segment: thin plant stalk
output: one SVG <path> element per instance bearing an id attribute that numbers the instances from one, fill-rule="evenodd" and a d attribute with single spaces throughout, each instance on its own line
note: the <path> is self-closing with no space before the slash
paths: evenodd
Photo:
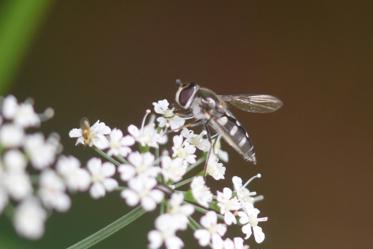
<path id="1" fill-rule="evenodd" d="M 196 230 L 200 228 L 201 228 L 198 222 L 191 217 L 188 217 L 189 222 L 189 226 L 194 230 Z"/>
<path id="2" fill-rule="evenodd" d="M 110 156 L 106 153 L 99 149 L 95 147 L 94 148 L 94 149 L 100 156 L 116 165 L 116 166 L 120 166 L 118 165 L 122 164 Z"/>
<path id="3" fill-rule="evenodd" d="M 206 159 L 205 157 L 202 157 L 198 160 L 196 160 L 198 161 L 188 167 L 187 172 L 187 173 L 189 172 L 203 163 Z"/>
<path id="4" fill-rule="evenodd" d="M 66 249 L 86 249 L 91 247 L 107 238 L 133 222 L 142 216 L 147 212 L 139 206 L 135 208 L 115 221 L 103 228 L 91 235 L 71 246 Z"/>
<path id="5" fill-rule="evenodd" d="M 175 184 L 174 183 L 174 188 L 176 189 L 185 185 L 193 181 L 194 177 L 195 176 L 188 178 L 181 181 Z"/>

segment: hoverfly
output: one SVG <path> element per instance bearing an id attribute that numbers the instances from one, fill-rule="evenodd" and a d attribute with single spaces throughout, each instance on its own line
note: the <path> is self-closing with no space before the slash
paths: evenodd
<path id="1" fill-rule="evenodd" d="M 283 105 L 282 101 L 275 97 L 270 95 L 256 95 L 248 94 L 226 95 L 218 95 L 209 89 L 200 87 L 197 83 L 192 82 L 182 83 L 178 80 L 179 87 L 176 93 L 175 100 L 179 107 L 183 109 L 186 113 L 185 115 L 196 120 L 196 124 L 202 124 L 206 130 L 211 143 L 211 133 L 210 128 L 218 134 L 246 160 L 256 165 L 256 158 L 254 148 L 249 135 L 239 122 L 229 110 L 227 104 L 228 103 L 244 111 L 256 113 L 268 113 L 276 111 Z"/>

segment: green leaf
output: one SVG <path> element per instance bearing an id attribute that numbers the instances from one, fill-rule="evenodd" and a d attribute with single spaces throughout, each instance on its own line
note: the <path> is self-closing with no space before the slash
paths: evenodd
<path id="1" fill-rule="evenodd" d="M 4 93 L 7 89 L 14 74 L 18 68 L 21 60 L 30 44 L 35 32 L 47 10 L 51 2 L 50 0 L 31 0 L 27 1 L 21 0 L 13 0 L 9 1 L 4 1 L 1 3 L 0 22 L 0 94 Z"/>
<path id="2" fill-rule="evenodd" d="M 139 218 L 146 213 L 143 209 L 139 206 L 129 212 L 112 223 L 108 225 L 100 230 L 84 239 L 69 247 L 66 249 L 84 249 L 89 248 L 107 238 L 133 222 Z"/>

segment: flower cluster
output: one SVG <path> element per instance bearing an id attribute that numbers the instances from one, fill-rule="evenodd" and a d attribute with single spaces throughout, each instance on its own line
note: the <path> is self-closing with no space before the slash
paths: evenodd
<path id="1" fill-rule="evenodd" d="M 38 239 L 43 235 L 45 222 L 48 216 L 52 211 L 65 212 L 71 207 L 71 201 L 68 192 L 85 190 L 89 183 L 90 179 L 88 174 L 85 170 L 80 168 L 80 162 L 74 157 L 61 155 L 62 148 L 57 134 L 52 134 L 47 137 L 37 130 L 43 122 L 53 116 L 53 110 L 49 109 L 40 114 L 35 112 L 31 100 L 19 104 L 14 96 L 7 96 L 1 100 L 0 113 L 0 213 L 9 216 L 13 221 L 15 229 L 21 235 L 30 239 Z"/>
<path id="2" fill-rule="evenodd" d="M 111 128 L 99 120 L 91 126 L 86 118 L 82 120 L 80 128 L 74 128 L 69 133 L 70 137 L 76 139 L 76 144 L 91 147 L 98 155 L 82 166 L 78 159 L 70 155 L 63 155 L 58 134 L 52 134 L 46 137 L 38 130 L 43 122 L 54 114 L 50 108 L 43 113 L 36 113 L 30 100 L 19 104 L 14 96 L 9 96 L 1 100 L 0 109 L 0 215 L 5 215 L 12 219 L 16 232 L 29 239 L 38 239 L 44 234 L 46 220 L 52 212 L 66 212 L 71 206 L 71 193 L 86 192 L 94 199 L 100 199 L 110 192 L 118 192 L 123 201 L 130 207 L 139 207 L 148 213 L 159 209 L 159 215 L 155 220 L 155 228 L 148 233 L 149 247 L 154 249 L 163 247 L 177 249 L 185 246 L 179 234 L 190 228 L 201 247 L 208 246 L 215 249 L 237 249 L 248 248 L 247 241 L 252 236 L 257 243 L 261 243 L 265 237 L 260 224 L 268 218 L 259 216 L 259 211 L 254 204 L 263 198 L 247 188 L 252 179 L 261 177 L 260 173 L 245 182 L 237 175 L 231 179 L 232 187 L 227 186 L 215 192 L 211 190 L 208 183 L 225 179 L 226 168 L 224 164 L 228 162 L 228 155 L 221 147 L 219 133 L 208 136 L 205 130 L 199 131 L 190 129 L 187 119 L 177 113 L 167 100 L 161 100 L 153 103 L 154 111 L 147 110 L 140 126 L 130 125 L 125 132 L 117 128 Z M 242 233 L 231 236 L 229 231 L 231 226 L 239 226 Z"/>
<path id="3" fill-rule="evenodd" d="M 127 129 L 128 134 L 117 128 L 111 128 L 99 121 L 90 126 L 87 121 L 79 128 L 71 129 L 69 136 L 76 139 L 76 143 L 91 147 L 105 160 L 103 161 L 97 158 L 90 159 L 87 164 L 89 174 L 88 179 L 90 194 L 94 199 L 104 197 L 107 192 L 119 191 L 121 197 L 128 206 L 141 206 L 143 210 L 150 212 L 158 208 L 160 213 L 155 222 L 155 229 L 148 233 L 149 248 L 182 248 L 184 243 L 179 236 L 179 232 L 191 228 L 200 246 L 208 246 L 212 248 L 230 249 L 247 248 L 246 241 L 252 235 L 257 243 L 261 243 L 265 237 L 259 222 L 267 221 L 266 217 L 258 217 L 259 211 L 253 204 L 263 198 L 247 188 L 249 183 L 256 178 L 260 178 L 260 173 L 244 183 L 242 179 L 236 176 L 232 178 L 232 187 L 225 187 L 220 191 L 213 193 L 206 183 L 211 180 L 217 181 L 225 179 L 226 169 L 224 165 L 228 160 L 228 154 L 221 149 L 219 133 L 213 136 L 213 141 L 209 141 L 206 131 L 197 132 L 188 128 L 187 120 L 177 114 L 166 99 L 153 103 L 154 112 L 147 110 L 141 126 L 130 125 Z M 230 226 L 241 226 L 242 234 L 230 239 L 227 232 Z"/>

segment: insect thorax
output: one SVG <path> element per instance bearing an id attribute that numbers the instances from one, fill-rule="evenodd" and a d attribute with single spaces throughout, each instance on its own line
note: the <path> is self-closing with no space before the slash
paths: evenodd
<path id="1" fill-rule="evenodd" d="M 199 120 L 209 119 L 212 117 L 210 116 L 215 116 L 220 113 L 224 113 L 226 108 L 224 104 L 214 92 L 208 89 L 204 88 L 200 88 L 198 92 L 194 98 L 192 103 L 190 109 L 194 117 L 195 118 Z"/>
<path id="2" fill-rule="evenodd" d="M 200 97 L 195 97 L 190 108 L 194 118 L 198 120 L 200 120 L 209 119 L 210 115 L 209 113 L 204 106 L 202 100 L 204 100 Z"/>

